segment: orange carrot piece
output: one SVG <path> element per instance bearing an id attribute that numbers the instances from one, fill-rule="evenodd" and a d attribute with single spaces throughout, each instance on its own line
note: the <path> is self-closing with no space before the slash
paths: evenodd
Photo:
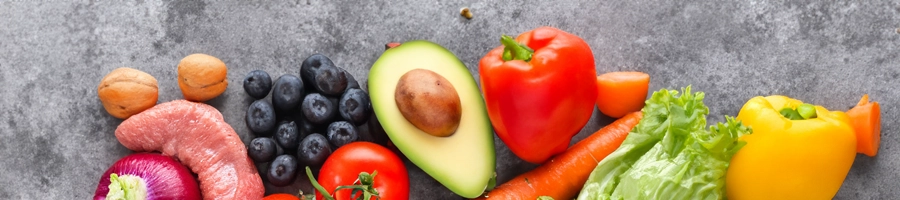
<path id="1" fill-rule="evenodd" d="M 601 75 L 597 77 L 598 91 L 597 106 L 602 113 L 613 118 L 619 118 L 631 112 L 640 111 L 643 107 L 648 93 L 650 78 L 648 74 L 641 72 L 609 72 Z"/>
<path id="2" fill-rule="evenodd" d="M 480 199 L 526 199 L 533 200 L 541 196 L 549 196 L 555 199 L 573 199 L 582 188 L 590 174 L 596 167 L 600 161 L 618 148 L 632 129 L 642 118 L 642 112 L 633 112 L 606 126 L 574 145 L 564 152 L 556 156 L 549 161 L 530 171 L 520 175 L 494 189 Z"/>
<path id="3" fill-rule="evenodd" d="M 856 106 L 846 112 L 850 119 L 856 133 L 857 143 L 857 152 L 872 157 L 876 156 L 880 143 L 881 123 L 879 102 L 869 102 L 868 94 L 864 95 Z"/>

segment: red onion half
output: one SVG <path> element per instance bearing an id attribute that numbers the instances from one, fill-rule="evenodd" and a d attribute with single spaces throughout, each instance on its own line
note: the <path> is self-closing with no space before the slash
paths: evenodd
<path id="1" fill-rule="evenodd" d="M 105 200 L 110 192 L 111 175 L 115 173 L 117 177 L 115 182 L 113 188 L 126 188 L 121 190 L 113 190 L 120 196 L 124 194 L 131 195 L 137 195 L 138 199 L 155 200 L 197 200 L 201 199 L 199 187 L 197 182 L 187 167 L 171 157 L 155 153 L 135 153 L 122 158 L 112 165 L 101 177 L 95 193 L 94 200 Z"/>

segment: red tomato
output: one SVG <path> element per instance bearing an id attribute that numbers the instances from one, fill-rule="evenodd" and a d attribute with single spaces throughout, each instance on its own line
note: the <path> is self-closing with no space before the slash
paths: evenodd
<path id="1" fill-rule="evenodd" d="M 278 194 L 272 194 L 265 197 L 261 200 L 300 200 L 300 198 L 296 196 L 289 194 L 280 193 Z"/>
<path id="2" fill-rule="evenodd" d="M 409 182 L 408 173 L 402 160 L 395 154 L 386 148 L 371 142 L 355 142 L 345 145 L 339 148 L 330 155 L 322 166 L 318 176 L 318 182 L 323 186 L 326 191 L 331 192 L 338 186 L 347 185 L 352 185 L 358 178 L 360 172 L 365 172 L 372 173 L 377 170 L 377 174 L 374 178 L 373 184 L 379 195 L 381 200 L 407 200 L 409 197 Z M 343 189 L 334 194 L 336 200 L 350 199 L 351 189 Z M 316 195 L 317 199 L 324 199 L 322 195 L 316 190 Z"/>

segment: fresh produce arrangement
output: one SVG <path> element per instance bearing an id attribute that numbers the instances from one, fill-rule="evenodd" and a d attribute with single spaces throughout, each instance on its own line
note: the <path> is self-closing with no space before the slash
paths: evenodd
<path id="1" fill-rule="evenodd" d="M 334 64 L 328 57 L 321 54 L 315 54 L 305 59 L 299 68 L 299 74 L 285 74 L 280 76 L 273 82 L 269 74 L 261 70 L 250 71 L 243 80 L 245 92 L 256 100 L 248 106 L 245 119 L 246 125 L 256 137 L 249 142 L 248 149 L 249 157 L 256 163 L 267 164 L 265 180 L 273 186 L 280 187 L 292 184 L 305 166 L 320 167 L 336 148 L 361 140 L 360 132 L 369 120 L 372 111 L 368 93 L 362 90 L 354 77 Z M 265 99 L 271 92 L 271 102 Z"/>
<path id="2" fill-rule="evenodd" d="M 253 199 L 276 200 L 322 199 L 408 199 L 417 186 L 410 183 L 410 171 L 419 169 L 450 191 L 467 199 L 831 199 L 838 192 L 858 153 L 874 157 L 879 151 L 881 132 L 881 106 L 864 95 L 856 106 L 843 113 L 781 95 L 760 96 L 749 99 L 737 114 L 711 126 L 707 124 L 709 109 L 704 103 L 705 94 L 686 87 L 679 91 L 664 88 L 649 95 L 651 77 L 647 72 L 627 71 L 598 74 L 590 46 L 581 37 L 555 28 L 540 27 L 513 37 L 501 35 L 500 46 L 488 51 L 479 61 L 477 79 L 452 51 L 436 43 L 420 40 L 389 44 L 368 71 L 367 92 L 352 75 L 323 54 L 313 54 L 293 68 L 297 73 L 279 75 L 276 79 L 264 70 L 249 70 L 243 79 L 241 88 L 251 98 L 241 124 L 227 124 L 218 109 L 204 103 L 221 95 L 228 88 L 228 69 L 222 60 L 206 54 L 189 54 L 178 63 L 176 80 L 159 80 L 177 82 L 184 99 L 158 104 L 159 81 L 151 75 L 134 68 L 118 68 L 108 73 L 97 86 L 99 100 L 110 115 L 123 120 L 114 133 L 118 142 L 135 152 L 120 159 L 101 174 L 93 199 Z M 494 133 L 517 158 L 538 166 L 505 182 L 497 182 L 497 172 Z M 572 138 L 585 127 L 595 110 L 617 120 L 570 146 Z M 246 126 L 252 139 L 243 142 L 232 126 Z M 266 187 L 296 189 L 295 193 L 266 192 Z M 307 181 L 311 188 L 292 188 L 300 181 Z"/>
<path id="3" fill-rule="evenodd" d="M 237 199 L 242 198 L 261 199 L 265 192 L 261 179 L 247 153 L 245 146 L 231 126 L 225 122 L 221 113 L 210 105 L 183 100 L 178 100 L 156 105 L 158 93 L 157 80 L 150 75 L 135 69 L 120 68 L 105 76 L 98 87 L 98 96 L 112 116 L 125 119 L 115 131 L 116 138 L 123 146 L 136 152 L 158 152 L 163 155 L 148 153 L 139 153 L 127 156 L 112 166 L 100 179 L 94 199 L 198 199 L 202 196 L 206 199 Z M 208 55 L 194 54 L 183 59 L 178 68 L 180 85 L 185 98 L 197 101 L 205 101 L 216 97 L 223 91 L 227 84 L 224 78 L 227 70 L 219 59 Z"/>

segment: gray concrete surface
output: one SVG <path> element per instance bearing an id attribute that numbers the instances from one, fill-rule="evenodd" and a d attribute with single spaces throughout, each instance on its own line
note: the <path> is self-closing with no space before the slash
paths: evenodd
<path id="1" fill-rule="evenodd" d="M 251 136 L 242 119 L 250 100 L 241 89 L 241 80 L 248 71 L 262 68 L 274 76 L 297 72 L 300 61 L 314 53 L 324 53 L 365 83 L 368 68 L 377 58 L 387 42 L 425 39 L 440 43 L 455 53 L 477 77 L 477 62 L 488 50 L 498 45 L 499 34 L 513 35 L 541 26 L 554 26 L 581 36 L 592 46 L 599 72 L 638 70 L 652 74 L 651 90 L 692 85 L 695 90 L 705 91 L 714 122 L 722 120 L 721 115 L 735 115 L 744 101 L 756 95 L 784 94 L 835 109 L 848 109 L 865 92 L 882 103 L 883 125 L 881 154 L 874 158 L 858 156 L 836 199 L 896 199 L 900 194 L 900 152 L 898 148 L 898 116 L 900 63 L 899 44 L 900 1 L 672 1 L 650 0 L 626 1 L 512 1 L 506 2 L 462 0 L 442 1 L 355 1 L 351 0 L 245 1 L 77 1 L 0 1 L 0 134 L 0 199 L 90 199 L 101 173 L 117 159 L 130 153 L 113 136 L 120 121 L 104 112 L 95 89 L 101 78 L 114 68 L 128 66 L 148 72 L 159 80 L 161 103 L 182 97 L 175 78 L 177 61 L 192 53 L 206 53 L 220 58 L 228 65 L 230 86 L 224 94 L 208 103 L 220 110 L 246 143 Z M 410 165 L 412 199 L 459 199 L 420 170 Z M 517 158 L 497 139 L 498 172 L 501 182 L 535 167 Z M 575 139 L 579 139 L 611 121 L 595 112 L 594 118 Z M 471 7 L 475 18 L 468 21 L 457 14 L 461 7 Z M 292 191 L 305 186 L 285 188 L 268 187 L 269 191 Z"/>

